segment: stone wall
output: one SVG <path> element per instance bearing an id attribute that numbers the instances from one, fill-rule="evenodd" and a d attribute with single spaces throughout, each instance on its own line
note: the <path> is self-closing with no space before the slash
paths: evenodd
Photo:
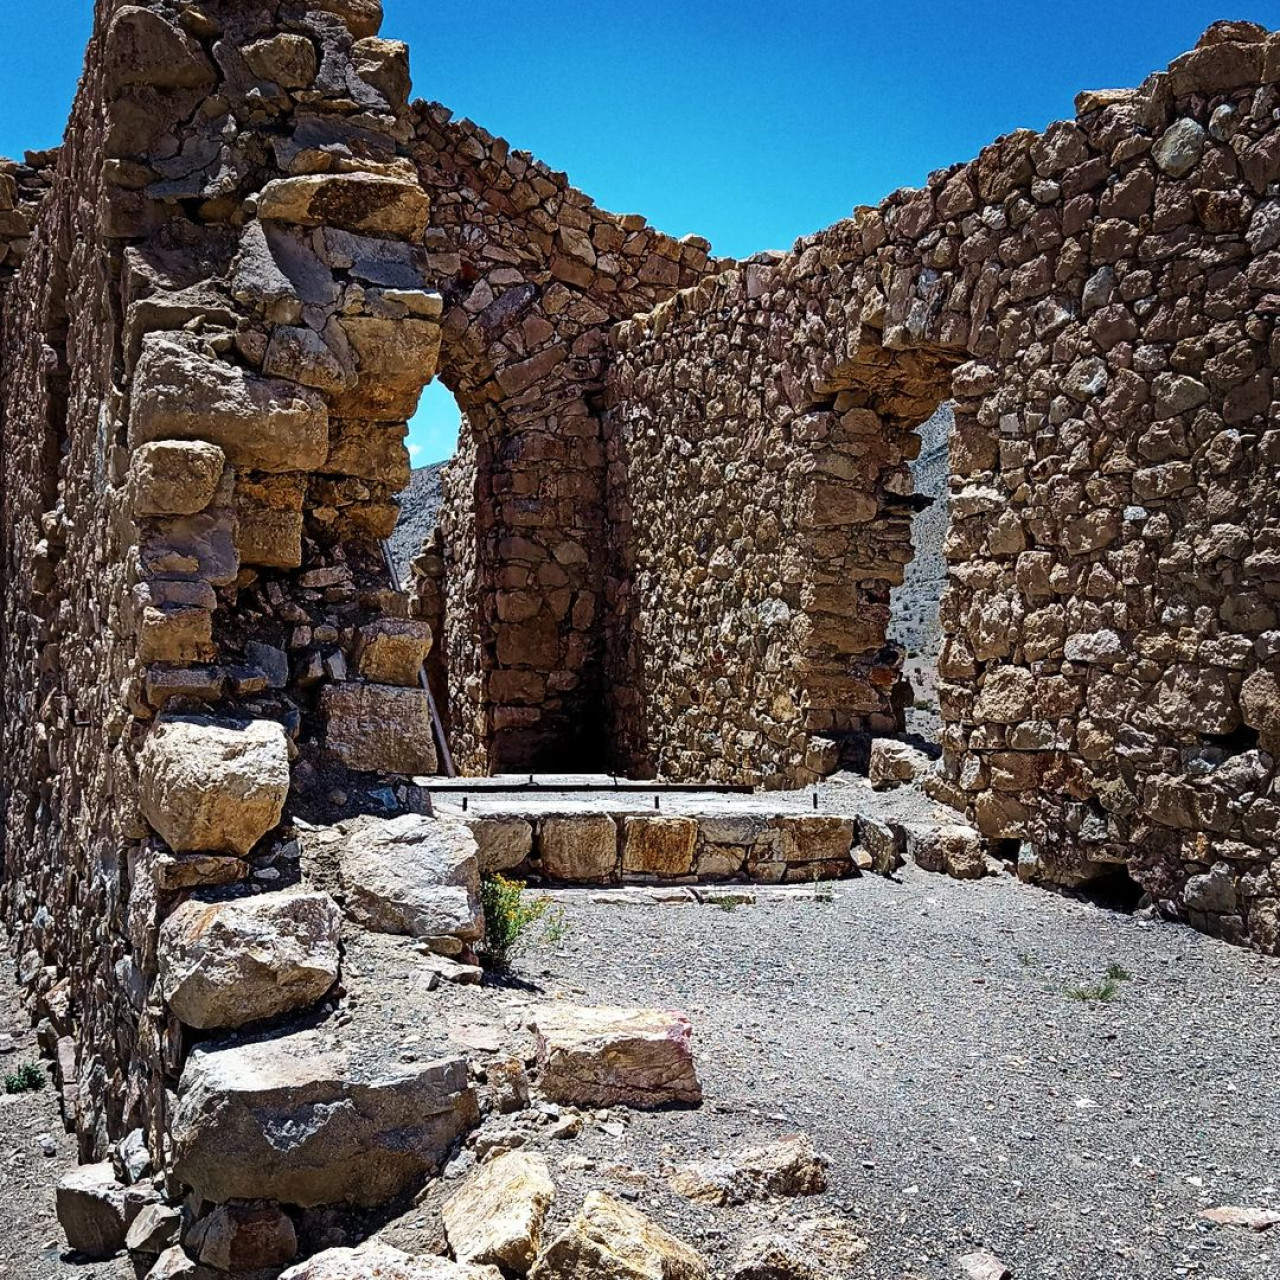
<path id="1" fill-rule="evenodd" d="M 464 416 L 463 438 L 446 484 L 445 541 L 449 556 L 447 632 L 455 754 L 462 772 L 598 767 L 608 744 L 602 630 L 609 522 L 600 411 L 610 327 L 724 266 L 709 259 L 709 243 L 694 236 L 679 241 L 648 228 L 643 217 L 606 213 L 549 167 L 436 104 L 415 104 L 413 154 L 432 203 L 428 265 L 445 298 L 440 376 L 455 394 Z"/>
<path id="2" fill-rule="evenodd" d="M 13 230 L 0 270 L 21 263 L 5 294 L 3 363 L 5 914 L 57 1050 L 86 1156 L 138 1124 L 159 1144 L 165 1086 L 176 1081 L 191 1041 L 155 986 L 158 925 L 192 891 L 249 880 L 270 886 L 289 868 L 289 813 L 323 817 L 397 804 L 396 776 L 434 770 L 436 751 L 418 675 L 432 638 L 390 576 L 379 545 L 396 521 L 395 494 L 409 479 L 404 426 L 435 367 L 441 299 L 426 287 L 424 247 L 429 202 L 407 157 L 407 48 L 376 37 L 381 8 L 372 0 L 186 6 L 158 1 L 148 6 L 100 3 L 77 105 L 50 180 L 37 158 L 0 172 L 1 231 Z M 28 237 L 35 196 L 52 182 Z"/>
<path id="3" fill-rule="evenodd" d="M 993 839 L 1023 841 L 1020 870 L 1030 878 L 1081 885 L 1121 865 L 1163 904 L 1198 925 L 1275 950 L 1280 889 L 1275 870 L 1280 495 L 1274 398 L 1280 161 L 1280 37 L 1246 24 L 1217 24 L 1191 52 L 1136 90 L 1081 94 L 1075 120 L 1004 137 L 979 156 L 797 245 L 792 253 L 729 270 L 618 328 L 610 384 L 611 501 L 618 516 L 618 611 L 611 617 L 620 735 L 633 769 L 798 784 L 833 766 L 840 736 L 889 726 L 895 655 L 883 651 L 888 593 L 907 558 L 909 433 L 945 398 L 955 399 L 948 585 L 942 606 L 943 791 Z"/>

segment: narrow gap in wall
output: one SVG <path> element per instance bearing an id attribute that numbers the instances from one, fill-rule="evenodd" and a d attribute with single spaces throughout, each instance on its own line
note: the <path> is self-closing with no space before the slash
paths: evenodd
<path id="1" fill-rule="evenodd" d="M 913 556 L 906 567 L 903 584 L 891 592 L 888 637 L 904 648 L 905 736 L 918 746 L 936 754 L 941 734 L 937 687 L 937 671 L 941 637 L 939 606 L 946 575 L 944 547 L 949 525 L 948 490 L 950 437 L 955 422 L 951 404 L 944 404 L 916 430 L 922 441 L 919 455 L 911 465 L 916 493 L 934 500 L 913 517 L 911 535 Z"/>

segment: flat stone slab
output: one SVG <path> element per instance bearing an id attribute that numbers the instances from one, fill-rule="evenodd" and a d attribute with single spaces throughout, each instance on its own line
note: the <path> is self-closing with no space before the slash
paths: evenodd
<path id="1" fill-rule="evenodd" d="M 623 1105 L 649 1109 L 672 1103 L 691 1104 L 701 1102 L 702 1092 L 692 1057 L 692 1025 L 686 1016 L 675 1011 L 605 1007 L 546 1006 L 534 1013 L 533 1024 L 537 1038 L 538 1086 L 545 1096 L 556 1102 L 600 1106 Z"/>
<path id="2" fill-rule="evenodd" d="M 174 1176 L 204 1199 L 220 1204 L 233 1199 L 270 1199 L 303 1207 L 338 1203 L 369 1207 L 384 1202 L 442 1164 L 453 1141 L 478 1123 L 477 1102 L 468 1085 L 466 1059 L 457 1057 L 410 1063 L 395 1063 L 376 1045 L 362 1058 L 357 1048 L 329 1049 L 318 1032 L 306 1031 L 274 1039 L 194 1049 L 183 1073 L 172 1127 Z"/>

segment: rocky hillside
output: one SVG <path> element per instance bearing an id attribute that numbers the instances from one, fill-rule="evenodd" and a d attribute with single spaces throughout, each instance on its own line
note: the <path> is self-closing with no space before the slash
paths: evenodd
<path id="1" fill-rule="evenodd" d="M 401 516 L 390 540 L 394 558 L 401 581 L 405 581 L 409 571 L 409 562 L 420 550 L 423 540 L 436 523 L 442 499 L 442 471 L 446 463 L 442 462 L 414 469 L 411 474 L 410 486 L 400 495 Z"/>

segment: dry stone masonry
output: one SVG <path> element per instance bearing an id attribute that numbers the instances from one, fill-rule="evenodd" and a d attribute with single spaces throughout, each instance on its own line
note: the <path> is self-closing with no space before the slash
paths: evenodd
<path id="1" fill-rule="evenodd" d="M 407 47 L 381 36 L 379 0 L 101 0 L 63 147 L 0 165 L 0 665 L 4 919 L 85 1166 L 59 1192 L 70 1243 L 98 1257 L 128 1245 L 142 1275 L 357 1276 L 377 1267 L 406 1276 L 706 1275 L 704 1260 L 631 1207 L 595 1192 L 559 1232 L 542 1231 L 555 1187 L 531 1157 L 490 1163 L 459 1197 L 447 1231 L 456 1261 L 330 1246 L 338 1218 L 414 1194 L 490 1110 L 528 1107 L 523 1064 L 478 1083 L 455 1045 L 410 1054 L 365 999 L 351 952 L 407 937 L 430 981 L 476 981 L 483 876 L 504 870 L 572 883 L 684 886 L 713 880 L 804 881 L 916 863 L 961 878 L 983 876 L 1000 853 L 1028 880 L 1075 888 L 1127 875 L 1167 914 L 1266 952 L 1280 953 L 1280 418 L 1280 34 L 1227 22 L 1138 89 L 1082 93 L 1074 119 L 1013 135 L 783 252 L 733 262 L 597 206 L 558 173 L 436 104 L 411 103 Z M 885 790 L 915 783 L 956 811 L 953 822 L 894 826 L 863 814 L 777 809 L 433 812 L 420 778 L 446 770 L 445 739 L 464 774 L 578 770 L 796 790 L 852 765 Z M 675 1010 L 540 1008 L 529 1063 L 544 1097 L 587 1108 L 698 1105 L 694 1027 Z M 912 560 L 921 425 L 950 402 L 955 424 L 920 469 L 946 469 L 948 525 L 938 660 L 941 762 L 899 743 L 909 691 L 890 606 Z M 466 418 L 440 519 L 402 585 L 385 548 L 409 474 L 404 425 L 437 372 Z M 694 1194 L 753 1198 L 761 1186 L 819 1185 L 822 1163 L 802 1145 L 753 1155 L 760 1172 L 685 1170 Z M 763 1236 L 743 1253 L 738 1276 L 773 1275 L 797 1249 L 820 1269 L 862 1247 L 816 1218 L 804 1238 Z"/>

